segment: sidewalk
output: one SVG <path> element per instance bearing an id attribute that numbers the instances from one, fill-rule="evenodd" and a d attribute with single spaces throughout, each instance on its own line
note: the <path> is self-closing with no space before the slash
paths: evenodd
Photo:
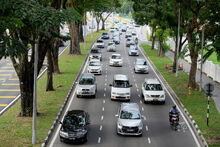
<path id="1" fill-rule="evenodd" d="M 220 114 L 220 83 L 217 83 L 215 82 L 205 74 L 203 72 L 202 79 L 202 86 L 203 88 L 206 83 L 212 83 L 214 86 L 214 90 L 213 95 L 212 97 L 215 103 L 216 107 Z M 190 71 L 191 64 L 182 59 L 179 59 L 179 63 L 182 67 L 182 63 L 183 65 L 184 70 L 188 75 Z M 170 51 L 167 51 L 165 55 L 171 59 L 173 62 L 174 53 Z M 196 81 L 199 85 L 200 81 L 200 70 L 197 70 L 196 75 Z"/>

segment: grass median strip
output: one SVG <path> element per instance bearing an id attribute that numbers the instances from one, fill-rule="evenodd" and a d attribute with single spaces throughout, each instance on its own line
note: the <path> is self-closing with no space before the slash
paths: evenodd
<path id="1" fill-rule="evenodd" d="M 172 71 L 168 70 L 164 68 L 165 62 L 170 65 L 172 65 L 172 61 L 169 58 L 165 57 L 157 57 L 157 50 L 150 50 L 151 46 L 146 44 L 143 44 L 142 46 L 148 56 L 157 68 L 168 83 L 180 99 L 183 104 L 195 120 L 199 127 L 202 132 L 202 133 L 210 147 L 219 147 L 220 145 L 220 115 L 216 109 L 214 101 L 211 98 L 210 105 L 210 111 L 209 126 L 206 125 L 207 100 L 207 98 L 203 95 L 205 95 L 204 91 L 200 93 L 199 90 L 192 90 L 190 97 L 188 94 L 188 86 L 187 84 L 189 76 L 184 72 L 180 70 L 178 78 L 176 78 Z"/>
<path id="2" fill-rule="evenodd" d="M 38 80 L 38 92 L 37 97 L 38 109 L 39 115 L 37 119 L 37 144 L 35 145 L 40 147 L 44 139 L 46 138 L 47 134 L 51 127 L 56 117 L 58 112 L 62 105 L 67 95 L 69 90 L 81 67 L 85 59 L 89 49 L 91 45 L 94 41 L 97 38 L 101 35 L 103 31 L 98 32 L 100 33 L 93 33 L 93 39 L 91 39 L 91 35 L 88 35 L 86 39 L 86 51 L 84 48 L 83 43 L 80 44 L 82 55 L 69 55 L 69 48 L 59 58 L 59 63 L 61 74 L 54 74 L 53 82 L 55 91 L 45 92 L 46 86 L 47 78 L 46 74 Z M 9 147 L 15 146 L 18 147 L 27 147 L 32 146 L 31 141 L 32 143 L 32 118 L 18 117 L 20 110 L 20 99 L 16 104 L 0 117 L 0 146 Z"/>

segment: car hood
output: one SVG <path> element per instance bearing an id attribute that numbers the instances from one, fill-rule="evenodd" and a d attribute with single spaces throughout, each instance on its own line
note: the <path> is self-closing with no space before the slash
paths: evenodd
<path id="1" fill-rule="evenodd" d="M 161 91 L 145 91 L 146 94 L 151 95 L 164 95 L 165 93 L 163 90 Z"/>
<path id="2" fill-rule="evenodd" d="M 133 52 L 138 52 L 138 50 L 131 49 L 128 51 Z"/>
<path id="3" fill-rule="evenodd" d="M 117 93 L 122 93 L 122 94 L 126 93 L 130 93 L 130 88 L 118 88 L 112 87 L 112 91 L 116 92 Z"/>
<path id="4" fill-rule="evenodd" d="M 136 68 L 145 68 L 149 66 L 146 65 L 135 65 Z"/>
<path id="5" fill-rule="evenodd" d="M 120 119 L 119 117 L 118 122 L 119 123 L 123 126 L 132 127 L 138 126 L 142 126 L 142 119 Z"/>
<path id="6" fill-rule="evenodd" d="M 73 125 L 69 127 L 63 127 L 63 129 L 64 131 L 69 133 L 76 132 L 83 132 L 81 131 L 86 130 L 88 129 L 84 126 L 75 126 Z"/>

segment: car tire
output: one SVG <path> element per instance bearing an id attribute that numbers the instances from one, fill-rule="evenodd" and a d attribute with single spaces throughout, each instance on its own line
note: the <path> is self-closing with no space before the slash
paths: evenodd
<path id="1" fill-rule="evenodd" d="M 80 98 L 80 95 L 76 95 L 77 98 Z"/>
<path id="2" fill-rule="evenodd" d="M 165 101 L 162 101 L 161 104 L 165 104 Z"/>
<path id="3" fill-rule="evenodd" d="M 95 95 L 94 93 L 93 98 L 96 98 L 96 94 Z"/>

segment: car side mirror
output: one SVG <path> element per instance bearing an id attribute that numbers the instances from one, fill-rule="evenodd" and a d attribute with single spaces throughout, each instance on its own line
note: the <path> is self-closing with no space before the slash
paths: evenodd
<path id="1" fill-rule="evenodd" d="M 117 115 L 116 113 L 115 117 L 119 117 L 118 113 Z"/>
<path id="2" fill-rule="evenodd" d="M 74 82 L 77 84 L 78 84 L 78 82 Z"/>
<path id="3" fill-rule="evenodd" d="M 112 86 L 112 84 L 109 84 L 109 86 Z"/>

